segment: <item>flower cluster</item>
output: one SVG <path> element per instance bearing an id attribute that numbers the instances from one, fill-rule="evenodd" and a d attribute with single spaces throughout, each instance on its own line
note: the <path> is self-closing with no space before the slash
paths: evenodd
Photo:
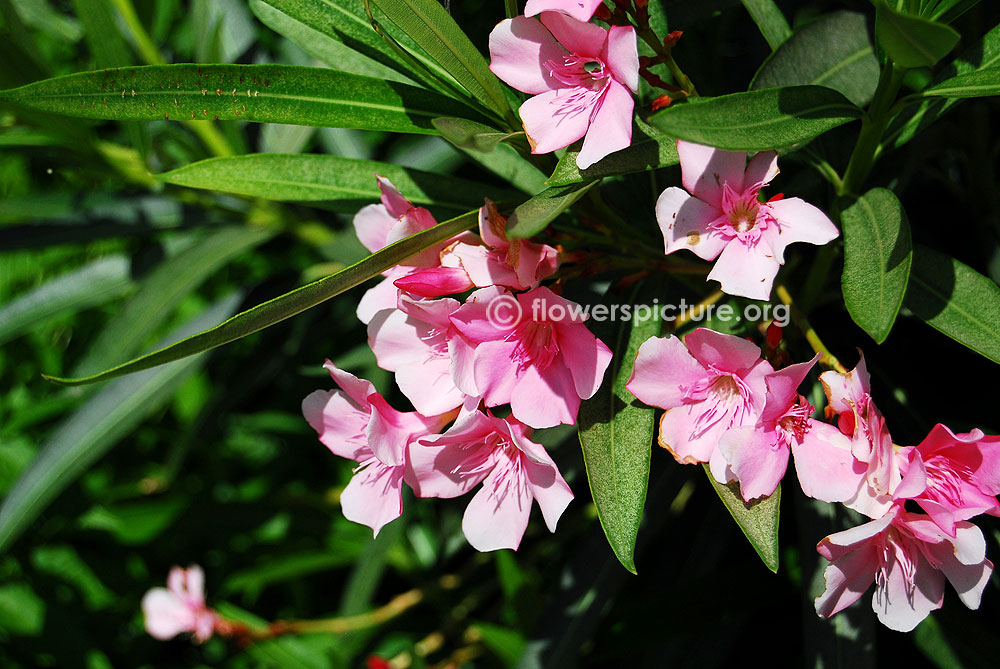
<path id="1" fill-rule="evenodd" d="M 468 541 L 480 551 L 517 547 L 526 528 L 532 500 L 537 500 L 551 531 L 573 495 L 543 446 L 531 440 L 532 429 L 574 423 L 581 402 L 598 391 L 612 352 L 578 320 L 549 321 L 543 315 L 504 325 L 491 318 L 490 303 L 502 299 L 530 304 L 535 299 L 575 306 L 539 284 L 558 269 L 558 252 L 548 245 L 506 238 L 506 220 L 490 201 L 480 210 L 479 235 L 463 234 L 405 261 L 362 298 L 357 314 L 368 327 L 369 344 L 381 368 L 394 372 L 399 389 L 416 411 L 396 411 L 369 382 L 326 363 L 337 390 L 317 390 L 303 400 L 303 415 L 332 453 L 359 463 L 354 476 L 340 497 L 344 516 L 378 531 L 401 514 L 404 482 L 420 497 L 456 497 L 483 483 L 466 510 L 463 526 Z M 383 203 L 362 208 L 353 221 L 359 238 L 372 252 L 406 235 L 436 224 L 428 210 L 412 206 L 386 179 L 379 177 Z M 501 419 L 490 409 L 509 404 L 510 415 Z"/>
<path id="2" fill-rule="evenodd" d="M 797 390 L 819 357 L 775 370 L 753 342 L 700 328 L 683 338 L 651 338 L 640 347 L 627 388 L 643 402 L 666 410 L 660 424 L 659 441 L 681 464 L 708 463 L 713 477 L 721 483 L 738 482 L 744 501 L 771 495 L 783 477 L 791 455 L 800 486 L 806 495 L 829 502 L 840 502 L 874 520 L 864 525 L 826 537 L 817 548 L 832 564 L 826 569 L 826 590 L 816 601 L 816 612 L 827 618 L 857 601 L 873 582 L 877 585 L 872 605 L 881 622 L 894 630 L 909 631 L 943 602 L 945 578 L 951 583 L 967 606 L 977 608 L 993 565 L 985 556 L 984 534 L 967 520 L 984 512 L 1000 516 L 1000 437 L 987 437 L 980 431 L 958 435 L 939 423 L 917 447 L 894 446 L 883 417 L 873 401 L 864 358 L 851 373 L 825 372 L 820 376 L 831 412 L 839 416 L 837 427 L 814 419 L 815 409 Z M 903 506 L 910 499 L 926 513 L 908 512 Z"/>

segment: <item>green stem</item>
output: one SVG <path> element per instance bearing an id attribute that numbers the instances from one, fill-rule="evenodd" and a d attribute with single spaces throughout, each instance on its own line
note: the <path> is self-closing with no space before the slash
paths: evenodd
<path id="1" fill-rule="evenodd" d="M 637 23 L 637 34 L 663 61 L 674 78 L 676 83 L 685 93 L 689 97 L 699 97 L 698 92 L 690 78 L 682 71 L 671 55 L 671 50 L 664 45 L 649 26 L 647 21 L 643 26 L 633 12 L 633 17 Z"/>
<path id="2" fill-rule="evenodd" d="M 872 170 L 880 143 L 891 118 L 890 112 L 903 80 L 905 69 L 897 68 L 890 60 L 882 71 L 874 97 L 867 113 L 862 120 L 862 128 L 850 159 L 838 192 L 839 195 L 855 194 L 859 191 Z"/>
<path id="3" fill-rule="evenodd" d="M 149 65 L 164 65 L 166 62 L 152 41 L 139 19 L 131 0 L 112 0 L 114 6 L 130 34 L 133 45 L 141 58 Z M 217 156 L 228 156 L 234 153 L 228 142 L 218 129 L 209 121 L 180 121 L 193 131 L 210 151 Z"/>
<path id="4" fill-rule="evenodd" d="M 847 373 L 846 369 L 829 350 L 813 328 L 804 314 L 798 309 L 786 287 L 782 285 L 777 285 L 775 291 L 777 296 L 782 303 L 789 307 L 792 320 L 801 331 L 815 352 L 820 354 L 819 364 L 840 373 Z"/>
<path id="5" fill-rule="evenodd" d="M 520 13 L 517 0 L 504 0 L 505 7 L 506 13 L 507 18 L 514 18 Z"/>

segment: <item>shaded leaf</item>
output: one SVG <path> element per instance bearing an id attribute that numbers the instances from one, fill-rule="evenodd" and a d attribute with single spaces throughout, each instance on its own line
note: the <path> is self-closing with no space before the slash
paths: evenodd
<path id="1" fill-rule="evenodd" d="M 879 64 L 870 41 L 866 15 L 857 12 L 839 11 L 824 15 L 798 30 L 768 58 L 756 73 L 749 88 L 758 89 L 795 85 L 821 85 L 838 91 L 859 107 L 870 101 L 877 85 L 879 76 Z"/>
<path id="2" fill-rule="evenodd" d="M 831 129 L 860 117 L 862 111 L 838 92 L 821 86 L 793 86 L 737 93 L 719 97 L 699 99 L 669 107 L 651 116 L 649 122 L 667 134 L 688 141 L 728 150 L 760 151 L 787 146 L 809 140 Z"/>
<path id="3" fill-rule="evenodd" d="M 993 67 L 955 76 L 921 91 L 918 96 L 922 97 L 964 98 L 981 97 L 1000 95 L 1000 67 Z"/>
<path id="4" fill-rule="evenodd" d="M 926 247 L 916 244 L 914 254 L 909 286 L 904 303 L 913 314 L 944 334 L 995 362 L 1000 363 L 1000 287 L 990 279 L 955 259 Z"/>
<path id="5" fill-rule="evenodd" d="M 773 0 L 742 0 L 742 3 L 758 27 L 771 49 L 775 52 L 792 34 L 792 30 L 780 9 Z"/>
<path id="6" fill-rule="evenodd" d="M 909 278 L 913 252 L 908 220 L 900 202 L 890 190 L 878 188 L 868 192 L 842 213 L 843 230 L 845 238 L 845 255 L 842 287 L 846 306 L 854 321 L 881 344 L 889 335 L 903 301 Z"/>
<path id="7" fill-rule="evenodd" d="M 512 239 L 528 238 L 542 231 L 557 217 L 576 202 L 593 186 L 598 182 L 589 181 L 585 183 L 550 187 L 536 195 L 516 208 L 508 220 L 507 234 Z"/>
<path id="8" fill-rule="evenodd" d="M 46 609 L 45 602 L 33 591 L 29 585 L 22 583 L 9 583 L 0 586 L 0 629 L 10 634 L 24 636 L 37 636 L 41 634 L 44 625 Z"/>
<path id="9" fill-rule="evenodd" d="M 779 553 L 778 534 L 781 488 L 780 484 L 772 495 L 749 502 L 744 501 L 740 492 L 740 483 L 736 481 L 726 485 L 718 483 L 711 474 L 708 464 L 703 464 L 704 470 L 710 482 L 724 504 L 768 569 L 776 573 L 779 565 Z"/>
<path id="10" fill-rule="evenodd" d="M 878 42 L 896 65 L 905 68 L 929 67 L 934 65 L 952 50 L 960 39 L 959 33 L 949 26 L 917 16 L 898 12 L 880 1 L 877 6 L 875 33 Z"/>
<path id="11" fill-rule="evenodd" d="M 576 161 L 580 146 L 576 143 L 566 151 L 546 183 L 551 186 L 558 186 L 598 179 L 605 177 L 651 170 L 677 164 L 679 160 L 676 148 L 676 138 L 665 135 L 641 121 L 637 121 L 630 146 L 610 154 L 583 171 L 578 167 Z"/>

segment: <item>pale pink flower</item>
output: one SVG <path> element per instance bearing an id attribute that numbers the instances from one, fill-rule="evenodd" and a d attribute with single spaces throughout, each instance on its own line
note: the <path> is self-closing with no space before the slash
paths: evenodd
<path id="1" fill-rule="evenodd" d="M 756 425 L 764 409 L 767 390 L 765 377 L 774 371 L 770 364 L 761 358 L 760 350 L 755 344 L 742 338 L 699 327 L 682 340 L 672 336 L 665 338 L 653 337 L 642 344 L 636 357 L 632 375 L 625 387 L 647 405 L 666 409 L 660 423 L 659 443 L 682 464 L 708 462 L 714 477 L 723 484 L 736 479 L 719 448 L 719 440 L 730 428 Z"/>
<path id="2" fill-rule="evenodd" d="M 217 614 L 205 605 L 204 590 L 204 573 L 200 566 L 192 565 L 185 569 L 176 566 L 170 570 L 167 581 L 168 588 L 153 588 L 144 595 L 141 604 L 147 633 L 159 640 L 166 640 L 185 632 L 191 633 L 196 641 L 200 643 L 211 637 L 219 620 Z"/>
<path id="3" fill-rule="evenodd" d="M 453 356 L 453 377 L 457 386 L 470 396 L 483 398 L 487 408 L 510 403 L 512 415 L 535 429 L 575 423 L 581 400 L 591 398 L 600 386 L 612 356 L 610 349 L 586 328 L 582 306 L 558 296 L 544 286 L 514 297 L 498 288 L 485 288 L 475 292 L 450 318 L 455 328 L 465 342 L 465 347 L 456 347 Z M 498 299 L 520 310 L 521 317 L 515 324 L 502 324 L 491 319 Z"/>
<path id="4" fill-rule="evenodd" d="M 888 509 L 894 492 L 902 477 L 900 467 L 902 459 L 896 451 L 883 416 L 875 404 L 870 393 L 870 377 L 862 354 L 856 369 L 844 374 L 833 371 L 824 372 L 820 377 L 830 408 L 839 414 L 839 427 L 852 441 L 852 453 L 857 460 L 867 465 L 857 496 L 843 502 L 847 506 L 873 518 L 881 517 Z"/>
<path id="5" fill-rule="evenodd" d="M 401 294 L 397 308 L 379 311 L 368 324 L 368 342 L 381 368 L 394 372 L 398 386 L 419 413 L 426 415 L 442 414 L 463 404 L 467 395 L 457 388 L 452 378 L 452 351 L 460 342 L 449 317 L 462 305 L 457 300 L 449 298 L 434 300 L 416 300 Z"/>
<path id="6" fill-rule="evenodd" d="M 820 245 L 828 243 L 839 235 L 837 228 L 822 211 L 798 198 L 774 199 L 765 203 L 758 200 L 758 192 L 778 174 L 777 155 L 774 151 L 759 152 L 746 164 L 746 152 L 728 152 L 679 140 L 677 146 L 685 190 L 673 186 L 662 192 L 656 203 L 656 215 L 664 240 L 666 254 L 686 248 L 705 260 L 717 260 L 707 279 L 719 281 L 724 292 L 761 300 L 769 299 L 773 281 L 784 258 L 785 247 L 795 241 Z"/>
<path id="7" fill-rule="evenodd" d="M 574 496 L 543 446 L 530 440 L 531 429 L 513 417 L 502 419 L 477 411 L 464 413 L 445 434 L 422 439 L 411 447 L 411 459 L 415 480 L 414 489 L 418 496 L 449 498 L 464 494 L 482 482 L 482 487 L 470 501 L 463 518 L 463 531 L 470 544 L 478 550 L 517 549 L 528 524 L 532 501 L 537 501 L 549 531 L 554 533 L 559 518 Z"/>
<path id="8" fill-rule="evenodd" d="M 984 435 L 978 428 L 969 433 L 956 434 L 942 424 L 937 424 L 918 446 L 901 449 L 905 476 L 913 469 L 921 470 L 926 480 L 926 487 L 918 494 L 906 496 L 916 502 L 942 530 L 954 537 L 957 521 L 967 520 L 983 513 L 1000 517 L 1000 504 L 995 496 L 1000 493 L 1000 437 Z M 903 498 L 897 489 L 895 498 Z"/>
<path id="9" fill-rule="evenodd" d="M 318 390 L 307 396 L 302 403 L 303 415 L 319 436 L 320 441 L 335 455 L 356 461 L 360 464 L 339 499 L 346 519 L 371 527 L 376 537 L 384 525 L 400 516 L 402 511 L 402 484 L 407 467 L 406 458 L 408 444 L 443 427 L 446 416 L 428 418 L 416 412 L 405 413 L 394 410 L 369 382 L 339 369 L 327 360 L 324 366 L 340 389 L 328 391 Z"/>
<path id="10" fill-rule="evenodd" d="M 832 425 L 812 420 L 813 406 L 796 390 L 818 359 L 818 355 L 808 362 L 795 364 L 765 376 L 767 392 L 764 408 L 757 424 L 732 428 L 723 434 L 719 442 L 719 448 L 736 478 L 740 481 L 741 493 L 745 501 L 772 494 L 785 474 L 790 454 L 794 454 L 796 471 L 804 494 L 829 502 L 843 501 L 853 496 L 857 491 L 864 468 L 851 454 L 851 441 Z"/>
<path id="11" fill-rule="evenodd" d="M 358 239 L 370 252 L 376 252 L 393 243 L 434 226 L 438 223 L 428 209 L 412 205 L 386 178 L 376 175 L 381 193 L 381 203 L 364 206 L 355 216 L 353 222 Z M 367 324 L 379 310 L 395 307 L 399 289 L 393 282 L 423 268 L 435 268 L 441 266 L 441 253 L 445 248 L 459 240 L 473 239 L 471 235 L 463 234 L 417 253 L 382 274 L 387 278 L 364 294 L 359 303 L 357 314 L 360 320 Z M 466 282 L 470 288 L 472 283 Z M 454 276 L 449 279 L 454 282 Z"/>
<path id="12" fill-rule="evenodd" d="M 530 17 L 546 11 L 561 12 L 581 22 L 589 21 L 598 7 L 602 4 L 603 0 L 527 0 L 524 10 L 524 15 Z"/>
<path id="13" fill-rule="evenodd" d="M 500 22 L 490 35 L 491 70 L 511 87 L 534 96 L 521 105 L 519 112 L 533 153 L 545 154 L 567 146 L 585 137 L 576 163 L 583 170 L 610 153 L 629 147 L 631 140 L 634 101 L 631 94 L 638 91 L 638 57 L 635 28 L 614 25 L 608 30 L 554 11 L 542 11 L 538 19 L 521 16 Z"/>
<path id="14" fill-rule="evenodd" d="M 484 244 L 476 245 L 463 242 L 455 244 L 447 253 L 457 258 L 474 285 L 481 288 L 496 285 L 519 291 L 529 290 L 537 287 L 541 280 L 553 274 L 558 267 L 558 252 L 553 247 L 524 240 L 509 241 L 506 234 L 507 219 L 500 214 L 492 201 L 487 200 L 487 204 L 479 211 L 479 231 Z"/>
<path id="15" fill-rule="evenodd" d="M 912 630 L 933 610 L 939 609 L 943 604 L 945 579 L 949 581 L 958 593 L 960 599 L 969 609 L 977 609 L 993 568 L 992 564 L 985 556 L 985 539 L 980 529 L 967 521 L 958 521 L 955 536 L 950 536 L 926 516 L 905 512 L 898 503 L 884 516 L 860 526 L 828 536 L 817 545 L 818 552 L 831 563 L 825 571 L 826 590 L 815 601 L 816 612 L 823 617 L 830 617 L 857 601 L 874 581 L 876 586 L 872 606 L 880 621 L 891 629 L 904 632 Z"/>

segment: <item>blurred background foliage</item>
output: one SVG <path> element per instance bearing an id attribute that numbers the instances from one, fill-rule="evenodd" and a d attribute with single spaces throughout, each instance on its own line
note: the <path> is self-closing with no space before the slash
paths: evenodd
<path id="1" fill-rule="evenodd" d="M 463 500 L 405 501 L 405 514 L 373 541 L 369 529 L 344 520 L 336 503 L 352 464 L 330 456 L 300 415 L 300 400 L 314 389 L 330 387 L 323 358 L 371 381 L 400 408 L 406 401 L 375 362 L 354 309 L 363 287 L 279 325 L 204 355 L 93 387 L 59 388 L 39 375 L 83 375 L 116 364 L 354 262 L 365 255 L 346 216 L 322 207 L 257 201 L 163 185 L 149 176 L 208 157 L 212 146 L 235 152 L 312 152 L 379 160 L 486 181 L 490 174 L 437 137 L 398 137 L 344 129 L 244 124 L 100 123 L 0 109 L 0 493 L 6 494 L 42 448 L 65 456 L 40 472 L 39 514 L 0 555 L 0 663 L 4 666 L 217 666 L 354 667 L 376 654 L 398 666 L 727 666 L 752 656 L 780 665 L 873 667 L 886 661 L 973 667 L 995 663 L 1000 594 L 994 577 L 978 613 L 967 611 L 950 592 L 945 607 L 908 636 L 877 627 L 866 599 L 831 622 L 817 620 L 811 606 L 822 580 L 813 546 L 823 536 L 855 522 L 786 486 L 779 574 L 767 572 L 719 502 L 699 468 L 682 468 L 656 448 L 635 577 L 620 568 L 597 522 L 573 428 L 540 432 L 577 496 L 553 536 L 535 518 L 519 551 L 477 554 L 461 538 Z M 260 4 L 228 0 L 0 0 L 0 89 L 77 71 L 154 61 L 322 64 L 259 22 Z M 915 241 L 937 248 L 1000 280 L 997 100 L 966 101 L 916 140 L 882 158 L 872 185 L 891 185 L 909 211 Z M 901 319 L 886 344 L 877 348 L 841 309 L 838 280 L 814 293 L 813 324 L 848 367 L 862 345 L 896 443 L 914 444 L 939 420 L 958 430 L 998 431 L 993 365 L 913 319 Z M 391 621 L 346 634 L 287 637 L 243 647 L 216 637 L 200 648 L 183 639 L 160 643 L 144 634 L 138 601 L 175 564 L 205 566 L 209 602 L 228 616 L 249 621 L 345 616 L 365 612 L 417 587 L 424 600 Z M 770 50 L 739 1 L 663 1 L 671 28 L 685 31 L 676 57 L 706 96 L 745 89 Z M 661 188 L 680 181 L 675 167 L 636 179 L 611 178 L 601 185 L 608 203 L 640 214 L 635 224 L 655 235 L 652 203 Z M 486 36 L 504 12 L 501 0 L 451 0 L 451 11 L 485 53 Z M 806 166 L 787 163 L 778 188 L 834 207 L 827 188 Z M 795 29 L 834 9 L 871 13 L 869 2 L 779 2 Z M 968 43 L 999 21 L 996 5 L 982 2 L 955 25 Z M 856 129 L 846 126 L 817 140 L 814 149 L 843 166 Z M 981 519 L 995 559 L 1000 525 Z"/>

